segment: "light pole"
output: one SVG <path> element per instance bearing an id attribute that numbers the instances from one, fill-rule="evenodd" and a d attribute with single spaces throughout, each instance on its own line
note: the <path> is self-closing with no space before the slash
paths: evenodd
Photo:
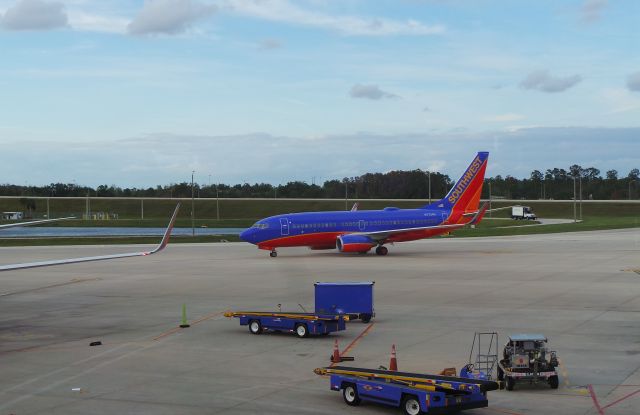
<path id="1" fill-rule="evenodd" d="M 195 170 L 192 171 L 191 186 L 191 215 L 192 233 L 192 237 L 196 236 L 195 235 L 195 222 L 194 201 L 194 176 Z"/>
<path id="2" fill-rule="evenodd" d="M 491 182 L 490 179 L 488 183 L 489 187 L 489 209 L 490 219 L 492 216 L 492 193 L 491 186 Z"/>
<path id="3" fill-rule="evenodd" d="M 628 200 L 631 200 L 631 183 L 637 181 L 633 179 L 630 179 L 629 184 L 628 196 Z"/>
<path id="4" fill-rule="evenodd" d="M 428 171 L 428 190 L 429 204 L 431 204 L 431 173 L 432 172 Z"/>
<path id="5" fill-rule="evenodd" d="M 219 222 L 220 219 L 219 210 L 219 192 L 217 184 L 216 187 L 216 218 Z"/>
<path id="6" fill-rule="evenodd" d="M 579 197 L 580 201 L 579 210 L 579 217 L 581 221 L 582 219 L 582 201 L 583 203 L 582 196 L 582 176 L 579 176 Z"/>
<path id="7" fill-rule="evenodd" d="M 573 176 L 573 223 L 576 223 L 578 220 L 576 208 L 576 176 Z"/>
<path id="8" fill-rule="evenodd" d="M 348 210 L 348 182 L 349 181 L 345 180 L 345 211 Z"/>

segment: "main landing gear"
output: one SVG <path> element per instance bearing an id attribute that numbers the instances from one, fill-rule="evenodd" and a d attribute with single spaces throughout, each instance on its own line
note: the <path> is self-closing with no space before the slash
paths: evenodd
<path id="1" fill-rule="evenodd" d="M 277 253 L 276 250 L 272 250 L 270 253 L 270 257 L 274 258 L 277 257 Z"/>
<path id="2" fill-rule="evenodd" d="M 375 253 L 378 255 L 382 256 L 387 255 L 388 251 L 389 250 L 385 247 L 381 245 L 375 249 Z"/>

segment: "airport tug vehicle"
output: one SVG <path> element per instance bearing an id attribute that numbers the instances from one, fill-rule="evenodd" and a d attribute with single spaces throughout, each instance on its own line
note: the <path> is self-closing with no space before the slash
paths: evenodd
<path id="1" fill-rule="evenodd" d="M 301 312 L 285 312 L 239 311 L 228 311 L 223 314 L 227 317 L 235 317 L 240 319 L 240 325 L 248 325 L 251 334 L 261 334 L 264 330 L 285 331 L 292 332 L 302 338 L 311 335 L 323 335 L 346 329 L 346 322 L 355 319 L 360 319 L 364 322 L 369 322 L 375 315 L 373 304 L 373 290 L 374 282 L 370 281 L 363 282 L 318 282 L 314 284 L 315 296 L 315 308 L 314 313 Z"/>
<path id="2" fill-rule="evenodd" d="M 552 389 L 557 389 L 559 385 L 559 379 L 557 369 L 559 362 L 555 351 L 552 351 L 547 348 L 547 338 L 540 334 L 518 334 L 509 336 L 509 341 L 504 345 L 503 357 L 498 363 L 498 381 L 505 381 L 505 386 L 508 391 L 512 391 L 517 383 L 527 383 L 531 384 L 544 383 L 548 383 Z"/>
<path id="3" fill-rule="evenodd" d="M 334 366 L 314 369 L 315 374 L 330 377 L 330 389 L 334 391 L 342 391 L 343 399 L 347 405 L 356 406 L 364 401 L 368 401 L 400 408 L 407 415 L 429 414 L 441 414 L 455 412 L 468 409 L 488 407 L 487 392 L 499 389 L 498 383 L 493 381 L 446 376 L 423 374 L 377 369 L 369 369 L 339 366 Z"/>

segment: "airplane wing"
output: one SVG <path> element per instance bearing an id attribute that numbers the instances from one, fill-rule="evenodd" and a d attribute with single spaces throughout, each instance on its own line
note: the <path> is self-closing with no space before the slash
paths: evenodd
<path id="1" fill-rule="evenodd" d="M 156 248 L 150 251 L 137 252 L 116 254 L 97 256 L 55 260 L 16 264 L 4 265 L 0 265 L 0 272 L 4 271 L 40 267 L 66 264 L 104 260 L 129 257 L 141 256 L 145 256 L 160 252 L 167 246 L 176 219 L 180 204 L 178 204 L 174 211 L 168 226 L 161 241 Z"/>
<path id="2" fill-rule="evenodd" d="M 461 228 L 467 225 L 467 223 L 462 223 L 460 224 L 437 225 L 431 226 L 417 227 L 398 229 L 380 231 L 372 232 L 358 232 L 354 234 L 367 236 L 376 241 L 383 240 L 390 236 L 410 232 L 426 230 L 447 229 L 453 230 L 456 229 Z"/>
<path id="3" fill-rule="evenodd" d="M 509 209 L 515 206 L 509 206 L 497 208 L 488 209 L 489 203 L 488 201 L 483 204 L 483 206 L 477 211 L 467 212 L 462 215 L 466 217 L 471 216 L 475 216 L 479 213 L 484 209 L 486 214 L 487 211 L 488 212 L 493 212 L 502 210 Z"/>
<path id="4" fill-rule="evenodd" d="M 66 217 L 62 218 L 50 219 L 39 220 L 27 222 L 21 222 L 17 223 L 5 224 L 0 225 L 0 230 L 2 229 L 14 227 L 25 226 L 35 225 L 53 222 L 72 219 L 76 218 L 72 216 L 73 217 Z"/>
<path id="5" fill-rule="evenodd" d="M 447 229 L 452 230 L 479 223 L 482 218 L 487 211 L 488 210 L 489 202 L 485 202 L 478 211 L 465 213 L 463 216 L 473 216 L 469 222 L 457 224 L 437 225 L 431 226 L 407 228 L 372 232 L 368 232 L 356 233 L 358 234 L 367 236 L 376 241 L 382 240 L 387 238 L 390 236 L 415 231 L 441 229 Z"/>

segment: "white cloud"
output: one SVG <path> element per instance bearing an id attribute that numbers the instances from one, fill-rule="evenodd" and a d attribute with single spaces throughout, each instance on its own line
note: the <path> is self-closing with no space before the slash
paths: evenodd
<path id="1" fill-rule="evenodd" d="M 502 114 L 490 116 L 488 116 L 481 118 L 482 121 L 489 122 L 505 122 L 521 120 L 525 118 L 523 115 L 512 113 L 505 113 L 507 114 Z"/>
<path id="2" fill-rule="evenodd" d="M 78 10 L 69 10 L 68 15 L 70 26 L 74 29 L 82 31 L 88 31 L 125 34 L 130 20 L 123 17 L 94 14 Z"/>
<path id="3" fill-rule="evenodd" d="M 627 88 L 632 91 L 640 92 L 640 71 L 630 74 L 627 78 Z"/>
<path id="4" fill-rule="evenodd" d="M 59 2 L 47 2 L 40 0 L 19 0 L 15 5 L 7 9 L 7 10 L 0 20 L 1 26 L 8 30 L 49 30 L 68 26 L 68 18 L 63 4 Z"/>
<path id="5" fill-rule="evenodd" d="M 255 18 L 292 24 L 297 25 L 314 27 L 343 33 L 348 35 L 371 36 L 400 35 L 412 35 L 416 36 L 440 34 L 445 31 L 444 25 L 428 25 L 418 21 L 410 19 L 403 21 L 381 18 L 365 18 L 353 16 L 335 16 L 316 11 L 304 9 L 293 4 L 286 0 L 226 0 L 225 4 L 229 10 L 238 14 Z"/>
<path id="6" fill-rule="evenodd" d="M 581 8 L 580 13 L 580 17 L 581 21 L 587 23 L 591 23 L 599 20 L 605 7 L 607 6 L 608 0 L 585 0 Z"/>
<path id="7" fill-rule="evenodd" d="M 216 11 L 217 7 L 213 5 L 206 5 L 196 0 L 147 0 L 138 14 L 134 19 L 127 27 L 128 32 L 135 35 L 158 34 L 175 34 L 183 32 L 196 21 L 207 17 Z"/>
<path id="8" fill-rule="evenodd" d="M 358 98 L 374 100 L 387 99 L 394 98 L 398 98 L 398 96 L 394 94 L 382 90 L 376 85 L 367 85 L 355 84 L 350 90 L 349 95 L 353 98 Z"/>
<path id="9" fill-rule="evenodd" d="M 562 92 L 574 86 L 582 80 L 581 76 L 577 74 L 565 77 L 555 77 L 549 74 L 549 72 L 544 70 L 536 71 L 531 73 L 521 81 L 520 86 L 524 89 L 533 89 L 548 93 L 553 93 Z"/>

